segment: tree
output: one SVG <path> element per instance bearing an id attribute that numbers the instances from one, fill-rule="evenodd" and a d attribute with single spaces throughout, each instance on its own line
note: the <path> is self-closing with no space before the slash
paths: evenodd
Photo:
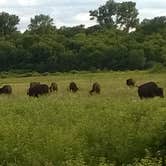
<path id="1" fill-rule="evenodd" d="M 15 64 L 15 59 L 14 55 L 16 55 L 15 53 L 16 49 L 13 43 L 7 41 L 1 40 L 0 43 L 0 71 L 7 70 L 13 67 L 11 66 Z"/>
<path id="2" fill-rule="evenodd" d="M 59 28 L 61 29 L 58 30 L 59 33 L 65 35 L 67 37 L 72 37 L 77 34 L 85 31 L 85 26 L 81 24 L 81 25 L 71 27 L 67 27 L 63 26 Z"/>
<path id="3" fill-rule="evenodd" d="M 128 66 L 128 68 L 133 70 L 134 69 L 143 69 L 144 65 L 145 67 L 145 62 L 146 60 L 144 56 L 144 51 L 141 49 L 136 49 L 129 51 L 129 54 L 127 58 Z"/>
<path id="4" fill-rule="evenodd" d="M 114 25 L 115 22 L 114 21 L 113 17 L 115 16 L 116 12 L 116 6 L 117 6 L 115 2 L 113 1 L 115 0 L 111 0 L 107 1 L 105 5 L 99 7 L 97 10 L 93 10 L 89 11 L 91 18 L 89 19 L 94 20 L 96 18 L 98 23 L 101 25 L 104 25 L 109 24 Z"/>
<path id="5" fill-rule="evenodd" d="M 120 28 L 122 28 L 125 32 L 129 32 L 130 29 L 135 28 L 136 28 L 139 23 L 139 19 L 137 18 L 138 14 L 138 10 L 136 8 L 136 3 L 130 1 L 128 2 L 123 2 L 118 4 L 117 11 L 116 24 L 120 26 Z"/>
<path id="6" fill-rule="evenodd" d="M 117 3 L 112 0 L 108 0 L 105 5 L 101 6 L 96 10 L 93 10 L 89 11 L 90 13 L 91 18 L 89 19 L 93 20 L 96 18 L 98 23 L 102 26 L 105 25 L 111 25 L 121 29 L 125 31 L 125 32 L 129 32 L 130 29 L 136 28 L 139 22 L 139 19 L 137 18 L 138 14 L 138 10 L 136 8 L 136 3 L 130 1 L 128 2 Z"/>
<path id="7" fill-rule="evenodd" d="M 0 34 L 1 36 L 6 35 L 10 35 L 12 33 L 17 31 L 17 29 L 16 24 L 17 26 L 20 20 L 19 17 L 15 15 L 11 15 L 5 12 L 1 12 L 0 15 Z"/>
<path id="8" fill-rule="evenodd" d="M 54 25 L 53 20 L 49 15 L 45 15 L 41 14 L 39 15 L 37 15 L 33 18 L 31 18 L 31 22 L 30 25 L 28 25 L 29 30 L 33 33 L 40 34 L 45 34 L 54 32 L 56 28 Z"/>
<path id="9" fill-rule="evenodd" d="M 141 23 L 139 27 L 139 31 L 140 31 L 145 34 L 149 34 L 147 35 L 154 33 L 154 32 L 156 33 L 161 31 L 166 28 L 166 16 L 159 16 L 161 17 L 156 17 L 152 19 L 144 19 Z"/>
<path id="10" fill-rule="evenodd" d="M 34 44 L 38 43 L 39 41 L 39 36 L 37 35 L 32 35 L 27 34 L 23 35 L 20 41 L 18 42 L 21 43 L 20 46 L 21 44 L 24 49 L 28 49 Z"/>

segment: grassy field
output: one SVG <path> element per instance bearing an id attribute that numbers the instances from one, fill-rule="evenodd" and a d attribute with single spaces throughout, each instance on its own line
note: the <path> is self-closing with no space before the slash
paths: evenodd
<path id="1" fill-rule="evenodd" d="M 144 100 L 140 100 L 137 93 L 137 88 L 128 88 L 125 83 L 126 79 L 131 78 L 135 79 L 138 85 L 148 81 L 156 81 L 162 87 L 166 89 L 166 80 L 165 73 L 157 74 L 152 73 L 135 71 L 136 72 L 121 72 L 78 74 L 64 74 L 52 76 L 46 76 L 15 78 L 11 78 L 0 79 L 0 84 L 11 84 L 13 88 L 13 94 L 10 96 L 0 95 L 0 165 L 5 166 L 87 166 L 102 166 L 125 165 L 130 164 L 136 166 L 141 166 L 148 162 L 155 166 L 160 165 L 160 161 L 152 161 L 145 158 L 146 154 L 162 148 L 161 142 L 166 139 L 166 98 L 162 99 L 157 97 L 153 99 Z M 39 81 L 43 83 L 51 84 L 51 82 L 57 82 L 59 89 L 57 93 L 53 93 L 39 98 L 31 98 L 26 95 L 27 89 L 31 81 Z M 94 81 L 98 81 L 101 85 L 101 95 L 90 96 L 88 93 Z M 80 92 L 73 94 L 68 92 L 67 87 L 71 81 L 75 81 L 80 88 Z M 141 163 L 140 159 L 147 160 Z"/>

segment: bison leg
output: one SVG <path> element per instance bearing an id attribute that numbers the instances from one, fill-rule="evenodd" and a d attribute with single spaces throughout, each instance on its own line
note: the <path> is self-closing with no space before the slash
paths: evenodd
<path id="1" fill-rule="evenodd" d="M 94 91 L 92 90 L 88 92 L 90 93 L 88 94 L 92 95 Z"/>
<path id="2" fill-rule="evenodd" d="M 38 94 L 36 94 L 33 96 L 38 98 Z"/>

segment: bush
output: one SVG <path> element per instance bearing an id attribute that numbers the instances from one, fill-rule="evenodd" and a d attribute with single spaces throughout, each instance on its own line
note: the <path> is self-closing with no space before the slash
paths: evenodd
<path id="1" fill-rule="evenodd" d="M 41 74 L 37 72 L 32 72 L 32 76 L 40 76 Z"/>
<path id="2" fill-rule="evenodd" d="M 47 76 L 51 73 L 47 72 L 45 72 L 40 75 L 44 76 Z"/>
<path id="3" fill-rule="evenodd" d="M 156 63 L 149 71 L 150 73 L 154 73 L 165 72 L 166 70 L 166 68 L 160 63 Z"/>
<path id="4" fill-rule="evenodd" d="M 133 166 L 161 166 L 161 160 L 159 159 L 148 156 L 144 157 L 146 158 L 141 159 L 141 160 L 134 163 Z"/>
<path id="5" fill-rule="evenodd" d="M 20 77 L 32 77 L 33 76 L 32 72 L 27 72 L 29 73 L 25 73 L 18 76 Z"/>
<path id="6" fill-rule="evenodd" d="M 8 77 L 8 73 L 6 74 L 3 72 L 0 73 L 0 78 L 3 78 L 1 79 L 6 78 Z"/>
<path id="7" fill-rule="evenodd" d="M 68 73 L 76 74 L 80 72 L 76 70 L 72 70 Z"/>

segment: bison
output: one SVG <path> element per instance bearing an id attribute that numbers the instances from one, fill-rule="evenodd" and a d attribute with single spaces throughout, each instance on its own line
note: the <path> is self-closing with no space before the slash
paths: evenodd
<path id="1" fill-rule="evenodd" d="M 94 84 L 93 82 L 92 88 L 93 89 L 89 91 L 90 95 L 94 94 L 92 93 L 95 92 L 96 94 L 100 94 L 101 88 L 100 89 L 100 84 L 96 82 Z"/>
<path id="2" fill-rule="evenodd" d="M 30 88 L 34 87 L 35 86 L 40 84 L 40 82 L 31 82 L 30 84 Z"/>
<path id="3" fill-rule="evenodd" d="M 135 81 L 131 78 L 126 80 L 126 85 L 130 87 L 134 87 L 135 85 Z"/>
<path id="4" fill-rule="evenodd" d="M 0 94 L 11 94 L 12 92 L 12 87 L 9 85 L 5 85 L 1 88 L 0 89 Z"/>
<path id="5" fill-rule="evenodd" d="M 58 91 L 58 85 L 54 82 L 52 82 L 50 88 L 49 86 L 50 92 Z"/>
<path id="6" fill-rule="evenodd" d="M 35 97 L 39 97 L 37 96 L 45 94 L 49 93 L 49 89 L 48 85 L 44 84 L 38 84 L 38 85 L 31 87 L 28 89 L 27 95 Z"/>
<path id="7" fill-rule="evenodd" d="M 138 87 L 138 94 L 140 98 L 140 99 L 147 98 L 152 98 L 156 96 L 159 96 L 163 98 L 164 96 L 163 92 L 163 88 L 158 87 L 156 83 L 154 82 L 148 82 L 139 86 Z"/>
<path id="8" fill-rule="evenodd" d="M 76 84 L 75 82 L 71 82 L 69 85 L 69 89 L 70 91 L 75 93 L 75 91 L 76 93 L 79 89 Z"/>

